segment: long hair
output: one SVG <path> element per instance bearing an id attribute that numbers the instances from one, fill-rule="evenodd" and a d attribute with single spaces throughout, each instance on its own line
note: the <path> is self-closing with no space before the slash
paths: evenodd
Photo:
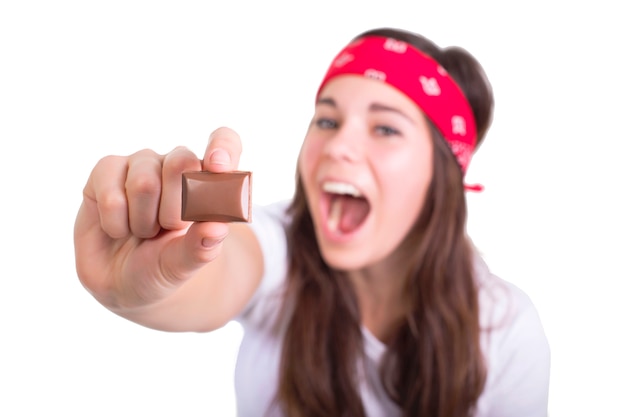
<path id="1" fill-rule="evenodd" d="M 408 264 L 412 267 L 404 282 L 409 306 L 408 312 L 394 332 L 379 372 L 389 398 L 398 405 L 405 417 L 466 417 L 471 415 L 484 386 L 486 371 L 480 347 L 479 309 L 476 283 L 473 274 L 473 251 L 465 231 L 467 211 L 461 169 L 437 128 L 430 124 L 434 145 L 433 176 L 423 208 L 402 245 L 413 248 Z M 285 309 L 289 314 L 282 352 L 277 400 L 284 413 L 291 417 L 335 416 L 366 417 L 360 396 L 357 378 L 359 361 L 364 355 L 358 301 L 349 280 L 324 262 L 317 243 L 305 192 L 298 176 L 297 185 L 290 211 L 293 221 L 288 230 L 290 262 Z M 478 62 L 462 48 L 441 49 L 420 35 L 392 29 L 380 29 L 363 33 L 359 37 L 370 35 L 388 36 L 409 43 L 438 61 L 463 90 L 474 112 L 480 143 L 491 121 L 493 100 L 490 86 Z"/>

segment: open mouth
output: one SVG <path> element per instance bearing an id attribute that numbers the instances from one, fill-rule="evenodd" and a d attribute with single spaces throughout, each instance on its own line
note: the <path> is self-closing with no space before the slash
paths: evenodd
<path id="1" fill-rule="evenodd" d="M 352 184 L 341 182 L 324 182 L 322 187 L 327 204 L 327 226 L 330 231 L 335 233 L 348 234 L 354 232 L 363 224 L 369 213 L 370 209 L 370 205 L 368 201 L 358 189 Z"/>

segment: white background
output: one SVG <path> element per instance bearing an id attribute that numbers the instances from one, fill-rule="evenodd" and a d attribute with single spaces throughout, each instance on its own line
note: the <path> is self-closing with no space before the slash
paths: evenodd
<path id="1" fill-rule="evenodd" d="M 225 124 L 240 132 L 245 146 L 240 168 L 254 171 L 254 200 L 260 204 L 291 196 L 296 155 L 313 109 L 313 95 L 330 59 L 348 41 L 363 30 L 381 26 L 401 27 L 424 34 L 441 45 L 462 45 L 482 62 L 495 90 L 496 104 L 495 121 L 468 174 L 468 180 L 486 185 L 484 193 L 470 196 L 469 231 L 496 273 L 522 287 L 537 304 L 553 351 L 550 416 L 625 416 L 624 299 L 624 156 L 626 138 L 624 28 L 619 3 L 611 0 L 581 1 L 358 1 L 320 0 L 305 2 L 252 1 L 98 1 L 1 1 L 0 6 L 0 158 L 2 266 L 0 290 L 0 416 L 80 415 L 85 416 L 231 416 L 235 413 L 232 374 L 241 329 L 232 324 L 212 334 L 168 334 L 142 328 L 105 310 L 80 286 L 74 270 L 72 230 L 83 187 L 92 166 L 105 154 L 127 154 L 146 147 L 164 153 L 181 144 L 201 153 L 212 130 Z"/>

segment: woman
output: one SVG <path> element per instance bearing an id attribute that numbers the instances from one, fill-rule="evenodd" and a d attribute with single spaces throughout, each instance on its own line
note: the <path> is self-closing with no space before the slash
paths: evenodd
<path id="1" fill-rule="evenodd" d="M 96 164 L 86 185 L 74 231 L 78 277 L 95 298 L 113 312 L 145 326 L 168 331 L 211 331 L 235 319 L 243 325 L 244 333 L 236 371 L 238 411 L 241 416 L 546 416 L 547 410 L 550 352 L 537 312 L 524 292 L 491 274 L 466 235 L 466 206 L 464 176 L 472 154 L 490 127 L 493 103 L 490 86 L 477 61 L 461 48 L 441 49 L 420 35 L 398 30 L 380 29 L 361 34 L 336 56 L 319 88 L 314 115 L 299 155 L 297 185 L 294 200 L 254 209 L 252 224 L 190 223 L 180 220 L 181 172 L 199 170 L 222 172 L 236 169 L 242 145 L 235 132 L 225 128 L 213 132 L 202 161 L 182 146 L 163 156 L 146 149 L 126 157 L 108 156 Z"/>

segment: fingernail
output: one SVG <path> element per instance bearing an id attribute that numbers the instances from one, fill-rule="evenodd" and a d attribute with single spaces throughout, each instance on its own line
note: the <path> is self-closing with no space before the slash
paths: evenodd
<path id="1" fill-rule="evenodd" d="M 203 238 L 201 241 L 203 248 L 208 249 L 212 249 L 214 248 L 223 242 L 225 238 L 225 235 L 224 237 L 218 238 L 217 239 L 211 238 Z"/>
<path id="2" fill-rule="evenodd" d="M 209 161 L 211 164 L 222 165 L 230 165 L 231 161 L 231 159 L 229 153 L 222 149 L 214 149 L 209 156 Z"/>
<path id="3" fill-rule="evenodd" d="M 202 246 L 206 249 L 210 249 L 216 246 L 217 244 L 215 240 L 206 238 L 203 238 L 201 241 Z"/>

